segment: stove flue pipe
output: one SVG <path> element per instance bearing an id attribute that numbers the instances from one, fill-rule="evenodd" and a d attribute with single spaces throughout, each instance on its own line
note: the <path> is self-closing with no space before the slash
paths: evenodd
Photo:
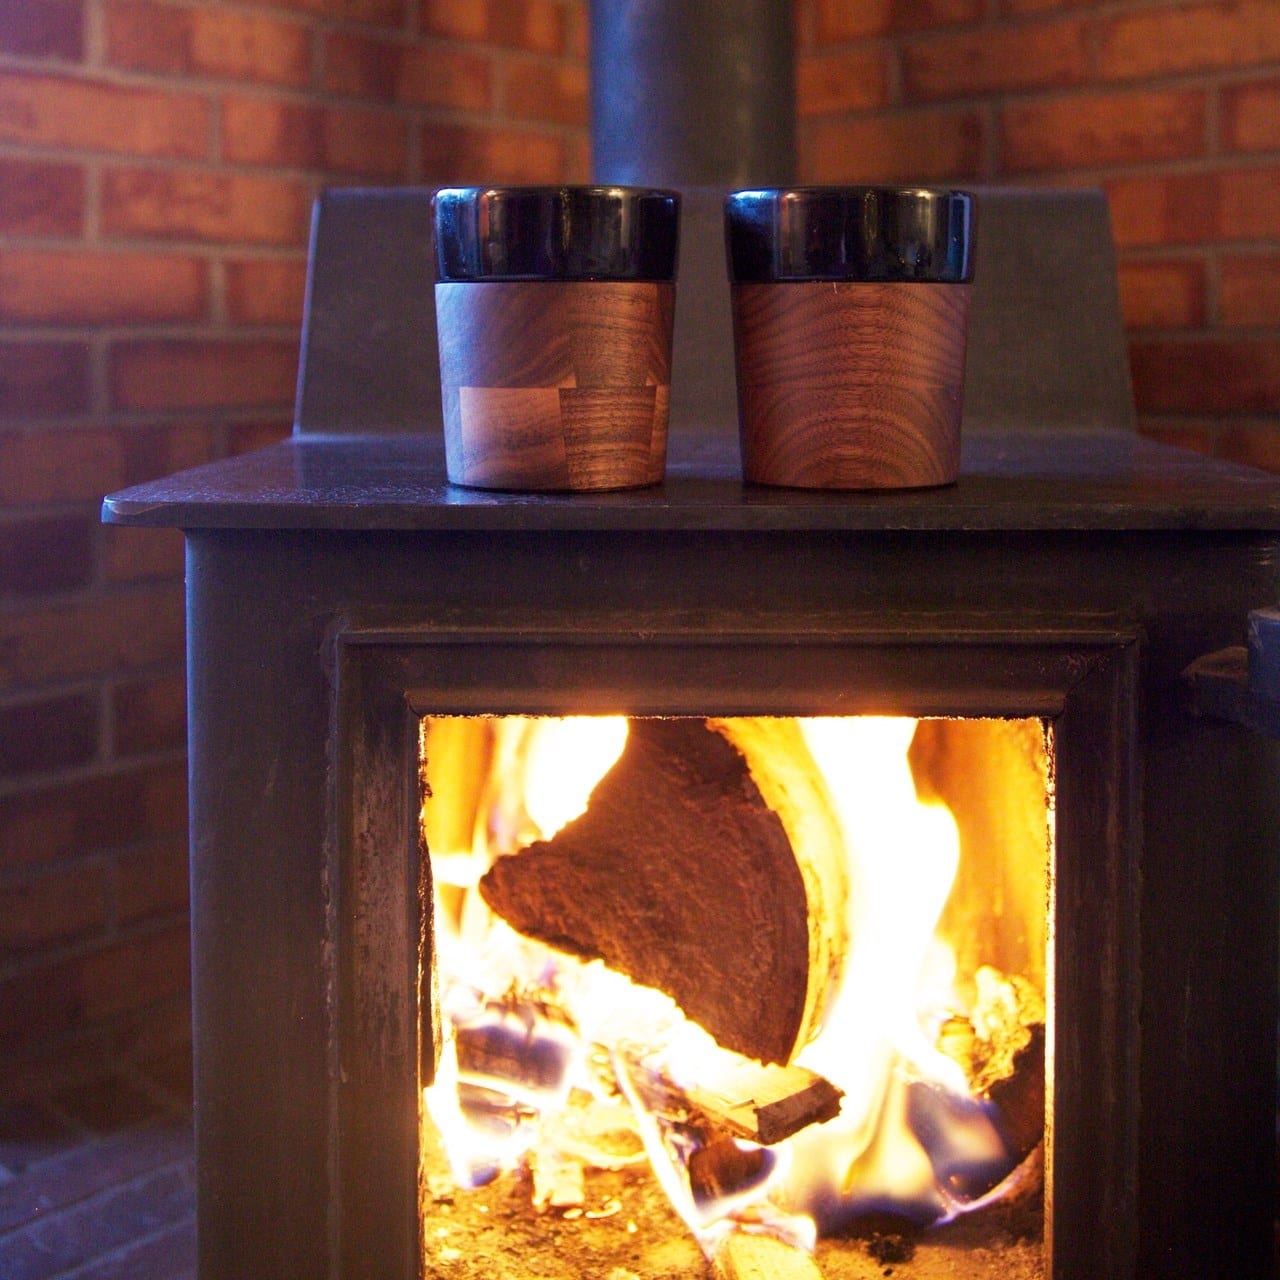
<path id="1" fill-rule="evenodd" d="M 789 0 L 590 0 L 591 124 L 595 180 L 611 184 L 736 187 L 789 184 L 795 180 L 795 115 L 793 5 Z"/>
<path id="2" fill-rule="evenodd" d="M 594 181 L 609 184 L 674 187 L 683 193 L 670 414 L 672 434 L 737 432 L 737 408 L 731 324 L 722 229 L 722 197 L 728 189 L 793 183 L 795 171 L 795 90 L 792 0 L 590 0 L 591 121 Z"/>

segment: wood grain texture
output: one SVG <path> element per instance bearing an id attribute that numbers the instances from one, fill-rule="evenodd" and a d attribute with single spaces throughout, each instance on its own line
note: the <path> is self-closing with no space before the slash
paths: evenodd
<path id="1" fill-rule="evenodd" d="M 530 488 L 559 488 L 568 472 L 566 451 L 561 424 L 560 391 L 556 388 L 503 388 L 462 386 L 456 392 L 456 406 L 463 470 L 460 482 L 483 487 L 505 487 L 518 477 Z M 455 479 L 451 462 L 450 478 Z"/>
<path id="2" fill-rule="evenodd" d="M 577 489 L 615 488 L 618 476 L 638 476 L 640 484 L 648 481 L 656 404 L 655 387 L 642 385 L 635 388 L 587 387 L 563 388 L 558 391 L 560 424 L 571 487 Z"/>
<path id="3" fill-rule="evenodd" d="M 960 423 L 970 287 L 957 284 L 798 282 L 737 284 L 732 287 L 736 362 L 744 478 L 750 482 L 807 488 L 862 489 L 926 487 L 955 482 L 959 473 Z"/>
<path id="4" fill-rule="evenodd" d="M 645 282 L 502 282 L 437 283 L 436 292 L 447 467 L 450 482 L 476 487 L 542 490 L 603 490 L 644 486 L 661 480 L 665 471 L 674 285 Z"/>

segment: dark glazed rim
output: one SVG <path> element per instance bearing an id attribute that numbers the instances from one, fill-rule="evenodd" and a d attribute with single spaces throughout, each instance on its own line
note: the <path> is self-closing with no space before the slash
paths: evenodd
<path id="1" fill-rule="evenodd" d="M 671 282 L 676 275 L 680 194 L 670 190 L 604 185 L 592 186 L 443 188 L 433 198 L 438 279 L 442 281 L 593 280 Z"/>
<path id="2" fill-rule="evenodd" d="M 914 187 L 854 186 L 811 186 L 735 191 L 725 199 L 725 230 L 729 275 L 733 282 L 846 281 L 965 283 L 973 278 L 972 232 L 974 199 L 968 192 Z"/>

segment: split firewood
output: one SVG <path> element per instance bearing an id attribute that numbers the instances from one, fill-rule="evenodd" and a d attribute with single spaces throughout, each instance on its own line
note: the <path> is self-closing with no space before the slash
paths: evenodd
<path id="1" fill-rule="evenodd" d="M 564 1210 L 582 1206 L 585 1201 L 585 1177 L 582 1163 L 566 1156 L 552 1144 L 541 1143 L 528 1152 L 527 1163 L 531 1176 L 531 1196 L 534 1209 L 539 1212 L 549 1210 Z"/>
<path id="2" fill-rule="evenodd" d="M 835 1117 L 840 1111 L 842 1092 L 818 1074 L 797 1066 L 765 1066 L 738 1058 L 723 1069 L 713 1069 L 685 1091 L 690 1103 L 729 1134 L 765 1146 L 774 1145 L 814 1123 L 822 1123 Z"/>
<path id="3" fill-rule="evenodd" d="M 1013 1156 L 1020 1162 L 1028 1157 L 1043 1140 L 1046 1108 L 1045 1029 L 1041 1023 L 1029 1028 L 1030 1040 L 1013 1055 L 1011 1075 L 990 1084 L 985 1093 L 997 1109 L 1006 1141 Z"/>
<path id="4" fill-rule="evenodd" d="M 794 721 L 779 719 L 712 720 L 669 718 L 632 720 L 623 754 L 592 792 L 586 812 L 550 838 L 494 862 L 479 886 L 487 904 L 520 932 L 584 958 L 598 958 L 634 980 L 665 992 L 722 1045 L 761 1062 L 787 1063 L 820 1024 L 844 954 L 847 887 L 843 846 L 833 806 Z"/>
<path id="5" fill-rule="evenodd" d="M 717 1137 L 738 1138 L 763 1146 L 773 1146 L 805 1128 L 834 1118 L 839 1112 L 843 1093 L 820 1075 L 800 1066 L 763 1065 L 726 1050 L 702 1064 L 696 1083 L 680 1085 L 668 1074 L 658 1055 L 651 1057 L 623 1043 L 616 1048 L 618 1068 L 625 1070 L 646 1111 L 668 1120 L 689 1124 Z"/>
<path id="6" fill-rule="evenodd" d="M 822 1280 L 821 1273 L 811 1254 L 771 1236 L 734 1232 L 725 1238 L 711 1261 L 716 1280 Z"/>
<path id="7" fill-rule="evenodd" d="M 498 1089 L 513 1096 L 532 1099 L 557 1093 L 563 1083 L 574 1049 L 574 1033 L 563 1014 L 555 1007 L 513 994 L 506 998 L 487 1001 L 477 1009 L 458 1012 L 454 1018 L 454 1038 L 460 1078 L 471 1083 Z"/>
<path id="8" fill-rule="evenodd" d="M 774 1167 L 772 1157 L 764 1148 L 744 1146 L 730 1138 L 718 1138 L 692 1151 L 687 1163 L 689 1186 L 695 1205 L 701 1208 L 751 1190 L 765 1181 Z"/>

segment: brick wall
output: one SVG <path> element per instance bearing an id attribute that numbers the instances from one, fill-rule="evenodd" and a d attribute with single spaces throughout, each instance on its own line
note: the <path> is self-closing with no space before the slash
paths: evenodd
<path id="1" fill-rule="evenodd" d="M 180 534 L 102 528 L 97 519 L 103 493 L 270 440 L 287 430 L 294 386 L 310 201 L 321 184 L 584 179 L 588 176 L 584 0 L 8 0 L 0 4 L 0 1065 L 67 1040 L 110 1053 L 186 1019 L 187 985 L 182 555 Z"/>
<path id="2" fill-rule="evenodd" d="M 182 1025 L 187 999 L 181 537 L 100 527 L 97 508 L 104 492 L 267 441 L 287 429 L 296 357 L 309 201 L 322 183 L 582 179 L 587 177 L 585 0 L 0 0 L 0 1065 L 69 1039 L 120 1050 L 157 1025 Z M 1280 471 L 1280 4 L 1273 0 L 797 0 L 801 169 L 806 180 L 976 180 L 1102 184 L 1112 201 L 1143 430 Z"/>
<path id="3" fill-rule="evenodd" d="M 1121 286 L 1140 430 L 1185 446 L 1280 471 L 1280 3 L 1272 0 L 968 0 L 797 0 L 800 171 L 808 181 L 940 181 L 1101 186 L 1108 194 L 1121 263 Z"/>

